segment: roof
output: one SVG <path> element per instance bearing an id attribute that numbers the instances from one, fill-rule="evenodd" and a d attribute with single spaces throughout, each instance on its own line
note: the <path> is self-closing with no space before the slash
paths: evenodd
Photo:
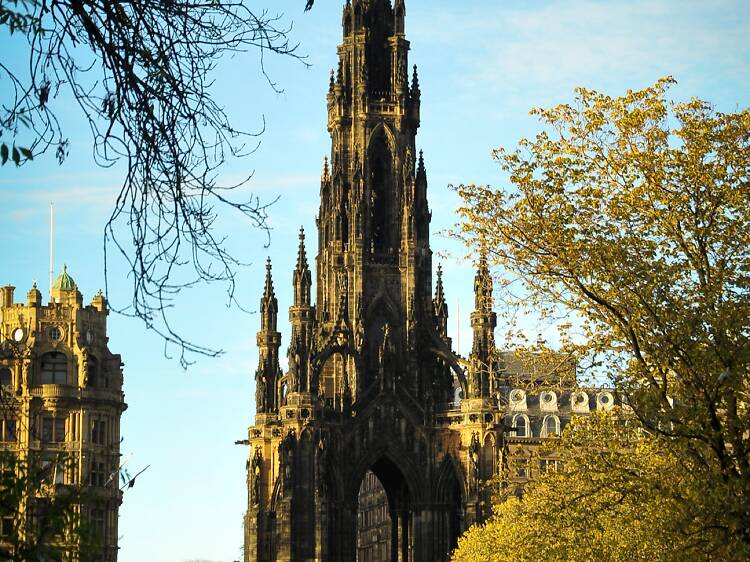
<path id="1" fill-rule="evenodd" d="M 68 290 L 74 290 L 78 288 L 76 284 L 72 277 L 68 274 L 66 265 L 63 266 L 63 271 L 55 280 L 52 287 L 53 289 Z"/>

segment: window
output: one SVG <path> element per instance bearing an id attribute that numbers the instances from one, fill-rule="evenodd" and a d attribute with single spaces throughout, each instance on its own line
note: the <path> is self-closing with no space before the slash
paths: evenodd
<path id="1" fill-rule="evenodd" d="M 41 384 L 67 384 L 67 358 L 63 353 L 57 352 L 51 352 L 43 355 L 41 361 Z"/>
<path id="2" fill-rule="evenodd" d="M 554 459 L 541 459 L 540 462 L 540 469 L 542 473 L 551 472 L 557 472 L 561 467 L 561 461 Z"/>
<path id="3" fill-rule="evenodd" d="M 9 390 L 12 391 L 12 375 L 11 370 L 5 367 L 0 367 L 0 386 L 4 392 Z"/>
<path id="4" fill-rule="evenodd" d="M 91 461 L 90 481 L 90 485 L 93 486 L 101 487 L 105 486 L 106 480 L 106 474 L 105 463 L 101 461 Z"/>
<path id="5" fill-rule="evenodd" d="M 99 372 L 99 364 L 97 358 L 89 355 L 87 363 L 88 372 L 87 374 L 89 387 L 99 387 L 101 383 Z"/>
<path id="6" fill-rule="evenodd" d="M 550 437 L 559 435 L 560 431 L 560 426 L 559 417 L 552 415 L 546 417 L 544 421 L 542 433 L 542 437 Z"/>
<path id="7" fill-rule="evenodd" d="M 58 417 L 54 419 L 54 442 L 65 442 L 65 418 Z"/>
<path id="8" fill-rule="evenodd" d="M 42 433 L 41 438 L 42 442 L 48 443 L 53 441 L 53 429 L 54 427 L 53 422 L 53 418 L 49 417 L 42 418 Z"/>
<path id="9" fill-rule="evenodd" d="M 87 367 L 88 370 L 87 375 L 88 379 L 87 386 L 94 388 L 109 388 L 109 379 L 103 371 L 99 360 L 93 356 L 88 356 Z"/>
<path id="10" fill-rule="evenodd" d="M 41 440 L 45 443 L 60 443 L 65 442 L 66 438 L 65 433 L 65 417 L 44 417 L 42 420 L 42 429 Z"/>
<path id="11" fill-rule="evenodd" d="M 105 535 L 105 531 L 106 513 L 104 509 L 98 508 L 93 508 L 90 512 L 90 520 L 91 526 L 99 538 L 103 540 Z"/>
<path id="12" fill-rule="evenodd" d="M 527 459 L 518 459 L 516 462 L 516 473 L 518 478 L 527 478 L 528 476 Z"/>
<path id="13" fill-rule="evenodd" d="M 93 443 L 102 445 L 105 444 L 106 423 L 102 420 L 94 420 L 92 426 L 91 439 Z"/>
<path id="14" fill-rule="evenodd" d="M 4 538 L 9 537 L 13 535 L 15 526 L 14 519 L 13 515 L 7 515 L 0 518 L 0 537 Z"/>
<path id="15" fill-rule="evenodd" d="M 7 442 L 14 442 L 17 440 L 16 425 L 16 419 L 5 418 L 0 421 L 0 441 Z"/>
<path id="16" fill-rule="evenodd" d="M 50 458 L 41 460 L 40 465 L 41 470 L 40 473 L 42 481 L 47 484 L 65 484 L 65 465 L 57 459 L 48 459 Z"/>
<path id="17" fill-rule="evenodd" d="M 515 429 L 515 437 L 530 437 L 529 424 L 528 418 L 522 414 L 517 414 L 513 419 L 513 423 L 512 428 Z"/>

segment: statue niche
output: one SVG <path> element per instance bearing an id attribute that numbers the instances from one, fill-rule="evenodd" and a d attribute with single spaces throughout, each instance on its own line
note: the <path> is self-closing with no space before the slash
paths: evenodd
<path id="1" fill-rule="evenodd" d="M 370 217 L 371 239 L 371 252 L 375 255 L 391 254 L 397 246 L 395 238 L 396 230 L 393 223 L 394 208 L 395 204 L 394 189 L 395 183 L 392 176 L 392 155 L 383 133 L 374 138 L 370 145 L 369 156 Z"/>

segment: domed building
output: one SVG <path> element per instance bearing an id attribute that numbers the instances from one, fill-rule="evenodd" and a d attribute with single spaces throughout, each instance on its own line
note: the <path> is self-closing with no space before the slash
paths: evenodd
<path id="1" fill-rule="evenodd" d="M 51 548 L 54 557 L 62 562 L 77 561 L 83 540 L 95 547 L 97 561 L 117 561 L 118 513 L 121 497 L 119 487 L 120 419 L 125 408 L 121 357 L 109 350 L 107 332 L 107 303 L 100 291 L 87 306 L 66 266 L 52 286 L 50 302 L 45 305 L 36 284 L 27 293 L 25 302 L 15 303 L 14 286 L 0 287 L 0 460 L 4 477 L 22 481 L 28 473 L 29 493 L 17 499 L 17 513 L 3 511 L 0 523 L 0 551 L 16 551 L 23 545 L 43 544 Z M 84 533 L 70 533 L 70 528 L 59 528 L 60 518 L 54 514 L 61 505 L 68 505 L 73 519 L 83 522 Z"/>

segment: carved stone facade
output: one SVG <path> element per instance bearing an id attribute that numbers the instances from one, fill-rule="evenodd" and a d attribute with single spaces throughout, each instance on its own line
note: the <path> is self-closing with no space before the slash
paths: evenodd
<path id="1" fill-rule="evenodd" d="M 117 561 L 118 511 L 122 495 L 119 489 L 120 417 L 126 406 L 122 390 L 123 378 L 121 357 L 109 351 L 106 321 L 108 310 L 105 298 L 99 292 L 88 306 L 83 306 L 81 294 L 66 269 L 52 286 L 51 302 L 43 306 L 41 292 L 34 286 L 27 294 L 26 304 L 14 303 L 14 286 L 0 287 L 0 456 L 5 464 L 2 470 L 16 470 L 10 460 L 14 458 L 38 467 L 50 466 L 41 472 L 47 480 L 36 497 L 24 497 L 21 511 L 0 521 L 0 545 L 8 547 L 5 538 L 12 534 L 22 538 L 39 528 L 34 517 L 43 516 L 45 503 L 55 494 L 67 494 L 71 489 L 82 490 L 80 516 L 87 522 L 100 547 L 94 559 L 109 562 Z M 55 535 L 51 542 L 59 547 L 59 561 L 70 562 L 80 560 L 77 544 L 65 537 Z"/>
<path id="2" fill-rule="evenodd" d="M 424 160 L 416 146 L 421 94 L 415 66 L 411 79 L 407 76 L 409 43 L 404 35 L 404 0 L 354 0 L 345 4 L 338 68 L 332 75 L 327 100 L 331 153 L 324 163 L 320 189 L 315 297 L 312 302 L 312 277 L 301 232 L 297 265 L 293 275 L 294 301 L 288 313 L 292 329 L 287 373 L 279 365 L 278 307 L 269 262 L 261 305 L 260 360 L 256 375 L 256 420 L 249 429 L 248 508 L 245 518 L 245 561 L 353 561 L 365 556 L 358 545 L 373 545 L 372 528 L 389 528 L 385 553 L 374 559 L 422 562 L 447 560 L 461 532 L 487 515 L 488 492 L 482 483 L 498 472 L 510 447 L 536 446 L 549 434 L 513 437 L 515 414 L 534 415 L 537 410 L 512 410 L 510 398 L 517 381 L 534 379 L 494 345 L 495 314 L 492 310 L 492 279 L 485 260 L 479 260 L 475 282 L 475 306 L 471 318 L 474 346 L 466 359 L 453 352 L 447 333 L 448 310 L 439 268 L 434 291 L 427 176 Z M 387 509 L 379 509 L 381 521 L 364 523 L 360 514 L 379 504 L 377 486 L 359 493 L 370 474 L 381 483 Z M 573 382 L 555 393 L 555 406 L 566 401 Z M 568 418 L 558 417 L 555 434 Z"/>

